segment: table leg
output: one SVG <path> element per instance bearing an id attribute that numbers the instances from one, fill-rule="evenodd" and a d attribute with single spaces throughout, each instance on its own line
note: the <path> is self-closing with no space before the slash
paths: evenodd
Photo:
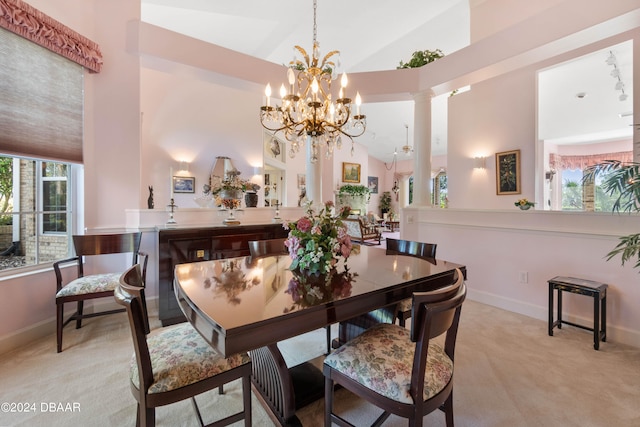
<path id="1" fill-rule="evenodd" d="M 601 302 L 601 315 L 602 333 L 601 340 L 606 343 L 606 323 L 607 325 L 606 318 L 607 315 L 606 310 L 606 302 L 607 298 L 606 295 L 606 291 L 605 289 Z"/>
<path id="2" fill-rule="evenodd" d="M 557 308 L 558 325 L 558 329 L 562 329 L 562 291 L 559 287 L 558 291 Z"/>
<path id="3" fill-rule="evenodd" d="M 554 306 L 553 308 L 554 298 L 554 291 L 553 284 L 549 283 L 548 309 L 549 310 L 548 315 L 548 335 L 553 337 L 554 319 L 553 312 Z"/>
<path id="4" fill-rule="evenodd" d="M 594 349 L 599 351 L 600 335 L 600 294 L 595 292 L 594 297 L 594 337 Z"/>

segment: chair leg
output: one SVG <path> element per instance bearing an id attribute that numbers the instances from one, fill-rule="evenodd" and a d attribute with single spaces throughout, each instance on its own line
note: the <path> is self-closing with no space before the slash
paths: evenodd
<path id="1" fill-rule="evenodd" d="M 61 304 L 56 304 L 56 324 L 57 346 L 57 351 L 59 354 L 62 350 L 62 344 L 63 326 L 63 322 L 64 304 L 60 303 Z"/>
<path id="2" fill-rule="evenodd" d="M 324 420 L 325 418 L 324 427 L 331 427 L 332 423 L 331 418 L 333 410 L 333 397 L 334 387 L 333 380 L 325 376 L 325 415 Z"/>
<path id="3" fill-rule="evenodd" d="M 330 352 L 331 354 L 331 325 L 327 325 L 326 327 L 325 325 L 326 333 L 326 342 L 327 348 L 326 352 L 327 356 Z"/>
<path id="4" fill-rule="evenodd" d="M 138 403 L 138 415 L 136 423 L 138 427 L 155 427 L 155 408 L 144 408 Z"/>
<path id="5" fill-rule="evenodd" d="M 244 416 L 244 423 L 245 427 L 251 427 L 252 425 L 251 397 L 251 380 L 249 375 L 245 375 L 242 379 L 243 394 Z"/>
<path id="6" fill-rule="evenodd" d="M 196 402 L 195 397 L 191 397 L 191 401 L 199 423 L 200 427 L 204 427 L 204 423 L 200 412 Z"/>
<path id="7" fill-rule="evenodd" d="M 443 405 L 443 409 L 445 413 L 446 425 L 448 427 L 454 427 L 453 404 L 453 389 L 444 403 Z"/>
<path id="8" fill-rule="evenodd" d="M 83 305 L 84 301 L 78 301 L 77 304 L 77 315 L 78 317 L 76 319 L 76 329 L 80 329 L 81 327 L 83 311 Z"/>

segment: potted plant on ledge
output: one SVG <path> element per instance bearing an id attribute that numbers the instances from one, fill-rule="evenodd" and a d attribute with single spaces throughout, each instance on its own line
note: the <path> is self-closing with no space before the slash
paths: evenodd
<path id="1" fill-rule="evenodd" d="M 391 208 L 392 199 L 391 197 L 391 193 L 388 191 L 384 191 L 380 199 L 379 207 L 381 212 L 381 216 L 384 217 L 384 214 L 390 212 Z"/>

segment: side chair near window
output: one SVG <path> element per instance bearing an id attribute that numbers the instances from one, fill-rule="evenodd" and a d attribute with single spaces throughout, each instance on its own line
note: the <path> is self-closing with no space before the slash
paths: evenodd
<path id="1" fill-rule="evenodd" d="M 387 238 L 387 254 L 396 254 L 412 256 L 435 261 L 437 244 Z M 407 319 L 411 317 L 412 305 L 412 299 L 407 299 L 399 302 L 397 317 L 400 325 L 404 327 Z"/>
<path id="2" fill-rule="evenodd" d="M 283 243 L 288 239 L 284 238 L 276 238 L 278 239 L 257 240 L 248 242 L 251 256 L 252 258 L 270 255 L 289 255 L 288 249 Z M 325 328 L 326 332 L 327 355 L 331 350 L 331 325 L 327 325 Z"/>
<path id="3" fill-rule="evenodd" d="M 392 414 L 409 419 L 409 426 L 422 426 L 423 416 L 439 408 L 445 412 L 446 426 L 453 427 L 454 423 L 452 398 L 453 394 L 454 353 L 461 308 L 466 295 L 463 273 L 457 268 L 452 285 L 429 292 L 417 292 L 413 294 L 413 313 L 410 331 L 403 327 L 393 324 L 380 324 L 369 329 L 359 336 L 348 342 L 325 358 L 323 369 L 325 380 L 325 426 L 329 427 L 333 422 L 341 426 L 353 425 L 334 412 L 333 404 L 335 384 L 339 385 L 383 410 L 383 414 L 372 425 L 379 426 Z M 445 333 L 444 347 L 431 339 Z"/>
<path id="4" fill-rule="evenodd" d="M 142 233 L 138 232 L 116 234 L 74 235 L 73 240 L 75 251 L 74 257 L 53 263 L 56 281 L 57 353 L 62 351 L 63 328 L 72 320 L 76 320 L 76 330 L 82 326 L 82 319 L 119 312 L 124 312 L 124 309 L 112 310 L 83 314 L 85 300 L 108 297 L 112 297 L 122 271 L 111 273 L 84 274 L 84 262 L 86 257 L 92 257 L 110 254 L 131 254 L 131 265 L 141 262 L 143 266 L 143 279 L 146 278 L 147 255 L 139 251 Z M 65 285 L 63 285 L 62 267 L 69 264 L 77 264 L 77 277 Z M 77 310 L 65 322 L 64 318 L 64 303 L 77 302 Z"/>
<path id="5" fill-rule="evenodd" d="M 244 420 L 245 427 L 251 427 L 251 362 L 247 353 L 237 354 L 225 359 L 211 347 L 193 327 L 190 323 L 186 322 L 155 330 L 150 334 L 144 291 L 144 284 L 139 265 L 135 265 L 123 273 L 114 292 L 116 302 L 124 306 L 128 314 L 135 352 L 130 367 L 131 391 L 137 401 L 137 410 L 136 426 L 155 426 L 155 408 L 187 399 L 191 399 L 196 415 L 201 426 L 203 422 L 194 396 L 216 388 L 223 394 L 223 385 L 241 378 L 243 393 L 243 410 L 212 423 L 208 426 L 226 426 Z"/>

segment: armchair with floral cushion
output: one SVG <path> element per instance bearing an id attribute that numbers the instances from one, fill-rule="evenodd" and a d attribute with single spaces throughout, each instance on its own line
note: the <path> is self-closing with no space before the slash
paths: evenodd
<path id="1" fill-rule="evenodd" d="M 368 240 L 377 241 L 375 244 L 379 245 L 381 240 L 381 234 L 380 228 L 377 223 L 369 222 L 366 216 L 351 215 L 342 221 L 347 228 L 347 232 L 352 240 L 356 240 L 363 244 L 373 244 L 375 243 L 367 243 Z"/>

